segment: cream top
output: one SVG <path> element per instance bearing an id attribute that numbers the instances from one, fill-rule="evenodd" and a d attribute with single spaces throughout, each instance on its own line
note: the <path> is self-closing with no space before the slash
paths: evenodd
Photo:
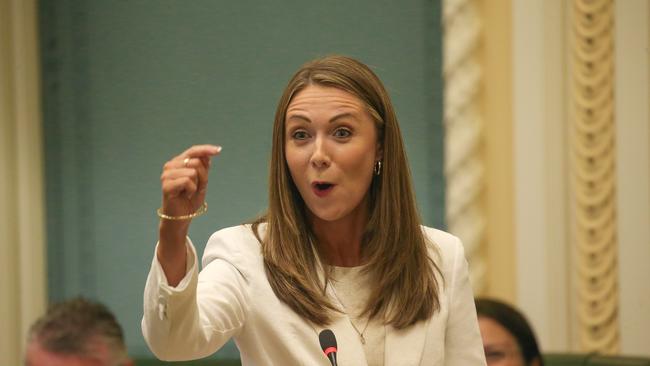
<path id="1" fill-rule="evenodd" d="M 362 342 L 368 366 L 384 366 L 384 360 L 385 338 L 386 334 L 385 326 L 382 321 L 375 319 L 369 322 L 367 316 L 360 316 L 364 309 L 370 294 L 369 280 L 367 275 L 363 273 L 364 266 L 356 267 L 332 267 L 331 279 L 335 295 L 343 307 L 343 311 L 347 314 L 353 326 L 360 335 Z"/>

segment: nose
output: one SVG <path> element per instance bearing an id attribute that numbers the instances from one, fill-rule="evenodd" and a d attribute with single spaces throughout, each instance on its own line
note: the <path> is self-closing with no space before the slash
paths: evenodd
<path id="1" fill-rule="evenodd" d="M 314 141 L 313 150 L 310 162 L 313 167 L 317 169 L 321 169 L 325 168 L 329 166 L 331 162 L 330 157 L 327 151 L 326 142 L 323 138 L 319 136 Z"/>

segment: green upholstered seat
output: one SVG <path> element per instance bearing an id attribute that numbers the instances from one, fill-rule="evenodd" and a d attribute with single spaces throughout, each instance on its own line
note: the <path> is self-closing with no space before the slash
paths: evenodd
<path id="1" fill-rule="evenodd" d="M 650 366 L 650 358 L 636 357 L 609 356 L 608 356 L 593 356 L 589 361 L 588 366 L 612 366 L 614 365 L 619 366 Z"/>
<path id="2" fill-rule="evenodd" d="M 618 356 L 606 356 L 594 354 L 559 353 L 557 353 L 544 355 L 545 363 L 546 366 L 650 366 L 650 358 L 644 357 Z"/>
<path id="3" fill-rule="evenodd" d="M 589 355 L 582 354 L 560 353 L 555 354 L 548 354 L 544 355 L 545 363 L 546 366 L 579 366 L 586 365 L 586 360 Z"/>

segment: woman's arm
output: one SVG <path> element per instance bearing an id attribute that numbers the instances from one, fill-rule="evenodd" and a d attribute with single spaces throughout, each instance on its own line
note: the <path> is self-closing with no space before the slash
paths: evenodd
<path id="1" fill-rule="evenodd" d="M 187 237 L 191 219 L 204 204 L 207 188 L 211 157 L 218 154 L 222 148 L 212 145 L 195 145 L 165 163 L 161 174 L 162 204 L 160 209 L 159 240 L 145 288 L 142 327 L 143 334 L 150 348 L 159 358 L 167 360 L 184 360 L 204 357 L 216 351 L 243 326 L 245 315 L 246 298 L 245 282 L 242 275 L 227 258 L 215 260 L 207 264 L 199 276 L 197 253 Z"/>

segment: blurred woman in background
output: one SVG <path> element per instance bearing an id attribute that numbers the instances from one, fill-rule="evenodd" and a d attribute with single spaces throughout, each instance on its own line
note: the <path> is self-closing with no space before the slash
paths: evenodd
<path id="1" fill-rule="evenodd" d="M 479 326 L 483 342 L 486 359 L 489 366 L 544 366 L 543 360 L 533 331 L 525 317 L 513 307 L 497 300 L 481 298 L 475 300 L 478 317 Z"/>

